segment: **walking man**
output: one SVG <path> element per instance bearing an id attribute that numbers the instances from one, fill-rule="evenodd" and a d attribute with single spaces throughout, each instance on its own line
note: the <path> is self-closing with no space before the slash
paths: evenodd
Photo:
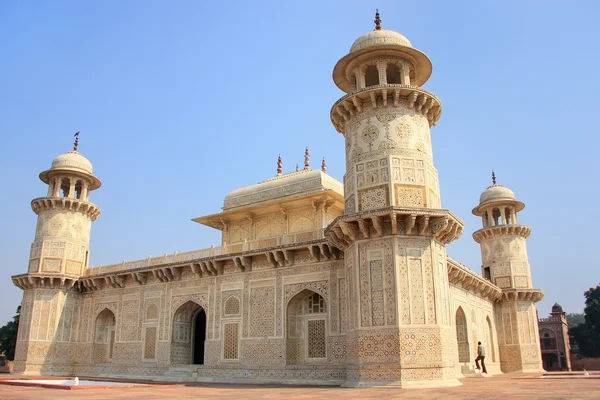
<path id="1" fill-rule="evenodd" d="M 484 362 L 485 356 L 485 349 L 482 345 L 481 342 L 478 342 L 477 352 L 478 356 L 475 360 L 476 365 L 476 369 L 480 370 L 479 361 L 481 361 L 482 373 L 488 374 L 487 373 L 486 367 Z"/>

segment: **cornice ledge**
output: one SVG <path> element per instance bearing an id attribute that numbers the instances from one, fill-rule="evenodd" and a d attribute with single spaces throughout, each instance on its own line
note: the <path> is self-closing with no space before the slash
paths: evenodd
<path id="1" fill-rule="evenodd" d="M 501 301 L 502 294 L 502 290 L 478 274 L 472 271 L 465 266 L 447 257 L 447 265 L 449 282 L 479 296 L 486 298 L 493 302 Z"/>

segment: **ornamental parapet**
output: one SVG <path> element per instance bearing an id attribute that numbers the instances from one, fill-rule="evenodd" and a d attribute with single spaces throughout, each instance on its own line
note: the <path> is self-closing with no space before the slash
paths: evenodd
<path id="1" fill-rule="evenodd" d="M 432 236 L 441 243 L 447 244 L 460 237 L 464 228 L 463 222 L 449 210 L 441 209 L 390 207 L 370 210 L 338 217 L 326 228 L 324 234 L 330 244 L 343 250 L 355 241 L 390 235 L 423 236 Z"/>
<path id="2" fill-rule="evenodd" d="M 448 257 L 447 260 L 448 278 L 450 283 L 460 287 L 470 292 L 477 294 L 494 302 L 499 301 L 502 296 L 502 290 L 498 287 L 482 277 L 482 276 L 469 269 L 465 266 L 455 261 Z"/>
<path id="3" fill-rule="evenodd" d="M 502 289 L 502 296 L 500 301 L 531 301 L 536 303 L 542 300 L 544 296 L 544 292 L 540 289 Z"/>
<path id="4" fill-rule="evenodd" d="M 62 209 L 71 211 L 80 212 L 88 216 L 93 222 L 97 219 L 101 212 L 99 207 L 95 204 L 77 199 L 66 197 L 42 197 L 31 200 L 31 204 L 32 210 L 37 214 L 43 210 Z"/>
<path id="5" fill-rule="evenodd" d="M 566 320 L 563 320 L 563 317 L 559 316 L 549 316 L 551 317 L 543 318 L 538 318 L 538 323 L 542 324 L 543 323 L 566 323 Z"/>
<path id="6" fill-rule="evenodd" d="M 485 240 L 496 236 L 507 235 L 517 235 L 526 238 L 531 234 L 531 230 L 528 226 L 522 225 L 501 225 L 499 226 L 489 227 L 474 232 L 472 236 L 477 243 L 480 243 Z"/>
<path id="7" fill-rule="evenodd" d="M 335 103 L 332 108 L 330 114 L 331 121 L 338 132 L 344 134 L 346 121 L 356 114 L 368 109 L 385 108 L 389 106 L 397 107 L 401 99 L 407 99 L 408 107 L 425 116 L 429 122 L 430 127 L 436 125 L 441 115 L 441 102 L 435 95 L 424 89 L 414 86 L 398 84 L 383 84 L 385 85 L 370 86 L 366 88 L 354 91 L 344 96 Z"/>
<path id="8" fill-rule="evenodd" d="M 170 255 L 166 253 L 162 256 L 154 257 L 150 257 L 143 259 L 107 265 L 93 266 L 88 270 L 87 274 L 98 274 L 143 268 L 190 261 L 203 258 L 217 257 L 222 255 L 252 251 L 308 242 L 323 238 L 323 228 L 313 230 L 291 233 L 272 237 L 250 240 L 217 246 L 180 253 L 176 252 Z"/>
<path id="9" fill-rule="evenodd" d="M 91 268 L 86 271 L 86 276 L 80 278 L 76 285 L 80 291 L 93 291 L 110 287 L 117 288 L 125 287 L 126 283 L 131 281 L 140 284 L 146 284 L 150 274 L 157 280 L 163 282 L 176 281 L 182 279 L 184 270 L 188 269 L 197 277 L 207 277 L 220 275 L 224 274 L 224 266 L 226 262 L 234 265 L 238 272 L 248 272 L 252 270 L 253 256 L 265 256 L 272 268 L 288 267 L 294 265 L 294 255 L 299 250 L 308 250 L 312 260 L 316 262 L 340 259 L 342 254 L 339 249 L 329 244 L 323 239 L 317 239 L 308 242 L 291 244 L 234 253 L 201 257 L 182 261 L 168 262 L 152 265 L 147 265 L 134 268 L 107 271 L 101 267 Z"/>

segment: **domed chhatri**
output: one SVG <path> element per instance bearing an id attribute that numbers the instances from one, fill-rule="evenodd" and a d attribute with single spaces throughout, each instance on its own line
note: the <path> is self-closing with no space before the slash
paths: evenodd
<path id="1" fill-rule="evenodd" d="M 89 190 L 94 190 L 100 187 L 101 183 L 99 179 L 93 175 L 93 167 L 91 162 L 85 157 L 77 151 L 79 142 L 78 140 L 79 132 L 75 133 L 75 141 L 73 150 L 62 154 L 53 159 L 50 169 L 44 171 L 39 175 L 41 180 L 48 185 L 53 177 L 58 175 L 71 174 L 85 178 L 89 181 Z"/>
<path id="2" fill-rule="evenodd" d="M 348 93 L 366 86 L 372 86 L 367 83 L 365 86 L 359 76 L 364 72 L 360 71 L 368 66 L 366 59 L 374 60 L 378 58 L 385 58 L 380 61 L 389 65 L 392 60 L 399 65 L 401 72 L 397 79 L 386 79 L 382 82 L 378 82 L 377 85 L 396 84 L 419 87 L 424 84 L 429 78 L 432 72 L 432 64 L 429 58 L 422 52 L 414 48 L 409 40 L 403 35 L 394 31 L 381 29 L 381 21 L 377 12 L 375 21 L 376 25 L 375 29 L 362 35 L 354 41 L 348 54 L 339 60 L 334 69 L 333 76 L 334 81 L 339 88 Z"/>
<path id="3" fill-rule="evenodd" d="M 563 309 L 561 305 L 557 303 L 555 303 L 552 307 L 552 313 L 562 313 L 563 311 Z"/>
<path id="4" fill-rule="evenodd" d="M 477 216 L 482 216 L 484 209 L 493 204 L 508 203 L 514 206 L 516 212 L 523 210 L 526 205 L 522 202 L 517 200 L 513 191 L 507 187 L 497 184 L 495 174 L 492 170 L 492 180 L 493 184 L 487 188 L 480 196 L 479 205 L 472 210 L 472 213 Z"/>

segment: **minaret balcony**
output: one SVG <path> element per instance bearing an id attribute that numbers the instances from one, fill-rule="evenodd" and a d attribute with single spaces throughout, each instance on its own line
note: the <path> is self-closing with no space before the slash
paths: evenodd
<path id="1" fill-rule="evenodd" d="M 435 95 L 428 91 L 418 87 L 400 84 L 385 84 L 383 85 L 371 86 L 357 90 L 346 95 L 337 101 L 333 106 L 330 113 L 331 121 L 338 132 L 344 134 L 345 128 L 345 122 L 358 113 L 364 111 L 362 110 L 392 107 L 397 107 L 401 99 L 406 99 L 408 103 L 408 107 L 423 115 L 428 119 L 430 127 L 436 125 L 441 115 L 441 102 Z"/>
<path id="2" fill-rule="evenodd" d="M 500 301 L 510 301 L 508 302 L 517 301 L 531 301 L 536 303 L 542 300 L 544 296 L 544 292 L 540 289 L 530 288 L 532 289 L 524 289 L 521 288 L 517 289 L 502 289 L 502 295 Z"/>
<path id="3" fill-rule="evenodd" d="M 531 230 L 528 226 L 522 225 L 500 225 L 498 226 L 488 227 L 479 230 L 473 233 L 473 238 L 478 244 L 487 239 L 498 236 L 507 235 L 521 236 L 526 238 L 531 234 Z"/>
<path id="4" fill-rule="evenodd" d="M 444 244 L 448 244 L 461 236 L 464 228 L 463 222 L 449 210 L 439 209 L 395 207 L 388 207 L 337 217 L 325 230 L 325 237 L 335 246 L 341 249 L 345 249 L 355 241 L 391 235 L 418 236 L 430 236 Z"/>
<path id="5" fill-rule="evenodd" d="M 32 289 L 56 289 L 69 290 L 73 288 L 79 280 L 80 276 L 60 274 L 59 276 L 34 273 L 19 274 L 11 277 L 14 285 L 23 290 Z"/>
<path id="6" fill-rule="evenodd" d="M 92 203 L 78 199 L 66 197 L 41 197 L 32 200 L 31 203 L 32 210 L 37 214 L 44 210 L 60 209 L 83 213 L 89 217 L 93 222 L 97 219 L 101 212 L 99 207 Z"/>

